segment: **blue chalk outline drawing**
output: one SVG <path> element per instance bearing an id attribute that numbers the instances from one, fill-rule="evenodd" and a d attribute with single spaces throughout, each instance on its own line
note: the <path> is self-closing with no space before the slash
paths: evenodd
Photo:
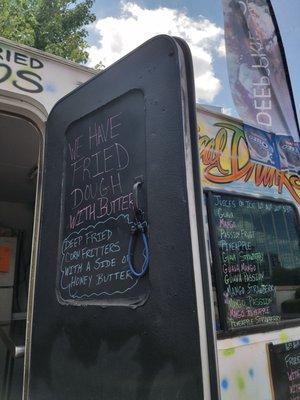
<path id="1" fill-rule="evenodd" d="M 69 295 L 71 299 L 84 299 L 84 298 L 88 299 L 94 296 L 98 297 L 104 295 L 111 296 L 117 294 L 123 294 L 134 288 L 138 283 L 140 278 L 136 278 L 133 284 L 122 291 L 123 290 L 118 290 L 111 293 L 107 292 L 94 293 L 87 294 L 77 295 L 78 291 L 72 294 L 71 291 L 70 284 L 66 286 L 63 285 L 63 280 L 65 276 L 65 271 L 63 267 L 65 257 L 64 250 L 64 245 L 65 241 L 69 239 L 73 236 L 77 236 L 82 232 L 91 229 L 95 229 L 99 226 L 104 224 L 111 220 L 116 221 L 122 218 L 130 225 L 130 221 L 129 214 L 121 214 L 116 217 L 110 217 L 103 221 L 100 221 L 94 225 L 90 225 L 77 231 L 71 232 L 68 236 L 63 239 L 61 246 L 61 255 L 62 257 L 60 267 L 61 274 L 60 283 L 60 289 L 64 290 L 68 289 Z M 128 227 L 128 241 L 130 237 L 130 232 Z M 144 258 L 146 258 L 145 249 L 143 253 Z M 62 296 L 62 293 L 59 294 Z M 68 299 L 63 299 L 66 300 Z"/>

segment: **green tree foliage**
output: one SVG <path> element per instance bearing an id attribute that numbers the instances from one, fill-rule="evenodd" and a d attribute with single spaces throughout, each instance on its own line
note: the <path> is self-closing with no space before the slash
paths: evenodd
<path id="1" fill-rule="evenodd" d="M 90 11 L 95 0 L 0 0 L 0 35 L 8 39 L 46 51 L 76 62 L 86 62 L 88 58 L 86 38 L 88 34 L 86 26 L 95 20 L 95 15 Z"/>

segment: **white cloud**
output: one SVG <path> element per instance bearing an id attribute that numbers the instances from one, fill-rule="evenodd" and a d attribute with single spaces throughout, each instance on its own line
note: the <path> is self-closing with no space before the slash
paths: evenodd
<path id="1" fill-rule="evenodd" d="M 220 56 L 221 56 L 225 57 L 226 55 L 226 51 L 225 42 L 224 38 L 223 38 L 220 43 L 217 50 Z"/>
<path id="2" fill-rule="evenodd" d="M 215 75 L 213 67 L 213 57 L 224 56 L 223 46 L 223 30 L 213 23 L 201 16 L 196 19 L 188 17 L 184 12 L 180 12 L 174 9 L 162 7 L 155 9 L 149 9 L 143 8 L 136 4 L 131 2 L 121 3 L 121 15 L 118 17 L 107 17 L 96 21 L 94 28 L 99 35 L 99 44 L 89 47 L 89 65 L 94 66 L 101 61 L 107 67 L 145 41 L 154 36 L 163 33 L 183 38 L 189 44 L 193 57 L 195 75 L 196 93 L 198 101 L 205 101 L 212 102 L 215 97 L 221 89 L 221 84 L 219 80 Z"/>

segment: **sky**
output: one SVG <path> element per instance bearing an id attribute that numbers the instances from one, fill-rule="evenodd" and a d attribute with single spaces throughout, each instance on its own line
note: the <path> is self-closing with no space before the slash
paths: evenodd
<path id="1" fill-rule="evenodd" d="M 231 96 L 227 72 L 223 25 L 223 14 L 221 0 L 134 0 L 130 1 L 110 0 L 96 0 L 93 9 L 96 15 L 96 20 L 94 24 L 88 27 L 89 35 L 88 40 L 89 46 L 89 66 L 94 66 L 100 61 L 107 67 L 114 62 L 153 36 L 164 33 L 181 37 L 186 40 L 191 49 L 194 67 L 197 103 L 223 107 L 228 114 L 237 115 Z M 298 22 L 300 11 L 300 0 L 272 0 L 284 46 L 292 84 L 298 116 L 300 120 L 300 76 L 298 72 L 300 65 L 300 26 Z"/>

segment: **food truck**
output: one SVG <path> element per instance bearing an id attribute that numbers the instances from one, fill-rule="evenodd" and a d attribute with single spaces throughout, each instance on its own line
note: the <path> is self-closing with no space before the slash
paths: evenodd
<path id="1" fill-rule="evenodd" d="M 0 38 L 0 132 L 1 136 L 0 249 L 0 299 L 2 383 L 1 398 L 32 399 L 163 399 L 280 400 L 300 398 L 300 363 L 299 221 L 300 183 L 295 160 L 286 152 L 286 166 L 272 163 L 280 150 L 274 147 L 270 161 L 267 138 L 256 131 L 246 135 L 242 121 L 195 104 L 193 75 L 189 50 L 182 40 L 159 35 L 98 75 L 93 70 Z M 250 157 L 250 146 L 264 155 L 259 162 Z"/>
<path id="2" fill-rule="evenodd" d="M 294 166 L 286 167 L 275 166 L 270 164 L 267 138 L 271 134 L 258 135 L 255 129 L 249 134 L 254 136 L 249 137 L 241 120 L 227 116 L 198 107 L 197 114 L 201 168 L 201 177 L 206 195 L 206 204 L 212 272 L 218 355 L 219 379 L 222 399 L 299 399 L 299 304 L 299 224 L 300 180 L 295 165 L 299 165 L 299 160 L 293 152 L 287 156 Z M 257 162 L 250 158 L 252 145 L 263 154 L 264 162 Z M 278 150 L 274 147 L 273 159 L 278 158 Z"/>
<path id="3" fill-rule="evenodd" d="M 0 133 L 1 137 L 0 154 L 1 164 L 0 227 L 0 309 L 1 331 L 5 346 L 1 344 L 1 398 L 5 399 L 10 389 L 14 398 L 21 398 L 22 388 L 22 368 L 24 357 L 25 333 L 25 324 L 28 320 L 27 301 L 31 299 L 29 292 L 29 275 L 34 268 L 36 255 L 41 203 L 41 179 L 40 169 L 43 164 L 46 122 L 53 105 L 62 97 L 95 75 L 94 70 L 41 51 L 0 38 Z M 20 337 L 17 343 L 16 359 L 8 357 L 7 349 L 11 350 L 9 338 L 10 322 L 16 325 Z M 11 379 L 16 374 L 20 379 Z"/>

